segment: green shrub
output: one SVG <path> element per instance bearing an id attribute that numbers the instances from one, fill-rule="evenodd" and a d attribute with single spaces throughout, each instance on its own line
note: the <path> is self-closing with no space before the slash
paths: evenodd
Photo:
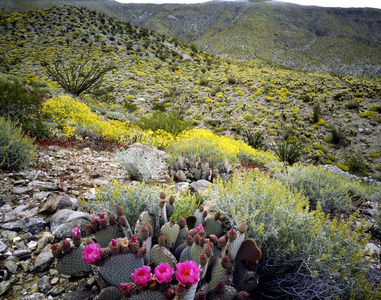
<path id="1" fill-rule="evenodd" d="M 204 138 L 200 138 L 196 140 L 184 140 L 172 145 L 169 151 L 170 155 L 167 160 L 170 165 L 176 164 L 180 154 L 183 153 L 183 156 L 187 159 L 199 158 L 203 161 L 208 161 L 210 168 L 217 167 L 215 168 L 219 169 L 224 166 L 225 159 L 231 162 L 238 162 L 237 157 L 233 154 L 223 150 L 216 143 Z"/>
<path id="2" fill-rule="evenodd" d="M 278 142 L 273 150 L 282 162 L 291 166 L 295 163 L 299 161 L 303 153 L 304 147 L 304 146 L 301 142 L 291 143 L 288 140 L 284 141 Z"/>
<path id="3" fill-rule="evenodd" d="M 139 108 L 137 104 L 133 103 L 128 103 L 128 102 L 123 105 L 126 110 L 131 113 L 136 111 Z"/>
<path id="4" fill-rule="evenodd" d="M 359 103 L 355 101 L 350 101 L 352 102 L 347 103 L 347 108 L 349 109 L 358 110 L 359 108 Z"/>
<path id="5" fill-rule="evenodd" d="M 126 122 L 127 120 L 126 116 L 122 113 L 117 111 L 111 111 L 106 113 L 106 117 L 109 119 L 116 120 L 123 122 Z"/>
<path id="6" fill-rule="evenodd" d="M 157 213 L 160 196 L 160 191 L 154 187 L 143 183 L 138 183 L 134 185 L 126 185 L 121 182 L 115 181 L 110 184 L 96 188 L 96 196 L 94 200 L 83 201 L 83 203 L 87 208 L 96 213 L 112 213 L 116 216 L 115 205 L 121 205 L 124 209 L 124 213 L 132 229 L 141 214 L 141 212 L 146 211 L 153 213 Z"/>
<path id="7" fill-rule="evenodd" d="M 344 165 L 348 167 L 349 171 L 355 173 L 359 173 L 366 172 L 368 168 L 368 166 L 365 161 L 361 154 L 353 150 L 348 150 L 343 154 Z"/>
<path id="8" fill-rule="evenodd" d="M 141 181 L 146 180 L 152 179 L 158 176 L 161 171 L 166 167 L 166 165 L 161 158 L 156 155 L 155 153 L 143 152 L 133 148 L 128 150 L 124 151 L 117 152 L 116 156 L 119 163 L 127 170 L 130 175 L 132 179 Z"/>
<path id="9" fill-rule="evenodd" d="M 244 119 L 247 121 L 252 121 L 253 119 L 253 114 L 249 113 L 248 113 L 244 115 Z"/>
<path id="10" fill-rule="evenodd" d="M 181 119 L 180 114 L 175 111 L 170 111 L 166 113 L 158 111 L 156 111 L 150 116 L 142 116 L 137 124 L 141 129 L 146 130 L 150 129 L 154 131 L 161 129 L 165 131 L 174 135 L 177 135 L 184 131 L 189 130 L 193 128 L 193 124 L 191 120 L 187 120 Z"/>
<path id="11" fill-rule="evenodd" d="M 332 143 L 337 145 L 344 146 L 344 147 L 348 145 L 348 141 L 347 141 L 345 132 L 342 130 L 333 125 L 331 125 L 331 141 Z"/>
<path id="12" fill-rule="evenodd" d="M 308 199 L 280 181 L 266 176 L 256 177 L 254 171 L 249 174 L 235 174 L 231 182 L 217 182 L 216 187 L 216 194 L 212 201 L 212 208 L 225 213 L 230 221 L 237 227 L 243 221 L 250 225 L 247 234 L 249 238 L 254 238 L 262 252 L 262 257 L 259 262 L 257 272 L 261 277 L 260 283 L 256 290 L 258 298 L 264 299 L 268 296 L 280 299 L 332 299 L 339 294 L 344 299 L 348 299 L 355 285 L 356 275 L 352 271 L 367 265 L 365 256 L 362 251 L 369 238 L 363 226 L 351 227 L 356 215 L 351 217 L 349 221 L 339 221 L 335 219 L 330 219 L 317 207 L 317 211 L 310 211 L 308 205 Z"/>
<path id="13" fill-rule="evenodd" d="M 18 170 L 23 169 L 29 166 L 33 160 L 36 153 L 36 147 L 33 143 L 35 141 L 22 133 L 21 125 L 20 127 L 16 125 L 12 124 L 10 120 L 6 121 L 4 117 L 0 117 L 0 168 L 7 170 Z"/>
<path id="14" fill-rule="evenodd" d="M 359 183 L 356 181 L 345 179 L 339 174 L 334 174 L 330 171 L 311 166 L 295 166 L 288 169 L 288 173 L 280 174 L 279 179 L 295 188 L 309 198 L 310 207 L 315 210 L 319 201 L 323 211 L 327 213 L 342 213 L 354 208 L 357 203 L 352 203 L 352 199 L 360 199 L 364 197 L 370 196 L 369 191 Z"/>
<path id="15" fill-rule="evenodd" d="M 42 94 L 36 82 L 31 82 L 28 84 L 13 77 L 11 78 L 0 77 L 0 117 L 9 118 L 14 122 L 18 122 L 22 126 L 24 130 L 29 132 L 33 135 L 44 137 L 50 135 L 49 131 L 42 121 L 40 112 L 42 105 L 43 92 Z"/>
<path id="16" fill-rule="evenodd" d="M 319 122 L 319 120 L 321 116 L 321 108 L 319 104 L 320 103 L 316 103 L 313 107 L 313 116 L 312 114 L 313 123 L 315 123 Z"/>
<path id="17" fill-rule="evenodd" d="M 254 132 L 247 130 L 245 132 L 244 130 L 243 136 L 246 143 L 250 146 L 255 149 L 262 149 L 265 147 L 264 136 L 263 132 L 258 130 Z"/>

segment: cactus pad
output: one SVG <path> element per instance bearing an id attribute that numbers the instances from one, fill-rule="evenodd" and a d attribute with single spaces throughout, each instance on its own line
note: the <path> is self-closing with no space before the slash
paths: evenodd
<path id="1" fill-rule="evenodd" d="M 227 249 L 232 260 L 235 260 L 238 252 L 242 244 L 245 239 L 245 234 L 239 234 L 237 238 L 232 242 L 229 241 L 227 245 Z"/>
<path id="2" fill-rule="evenodd" d="M 249 292 L 253 290 L 257 287 L 259 280 L 259 275 L 252 271 L 250 271 L 246 269 L 243 261 L 237 261 L 234 272 L 233 279 L 234 280 L 234 284 L 238 290 L 246 291 Z"/>
<path id="3" fill-rule="evenodd" d="M 184 250 L 185 249 L 188 247 L 189 247 L 187 243 L 184 243 L 182 244 L 176 248 L 175 253 L 174 251 L 175 258 L 178 260 L 176 261 L 180 261 L 181 254 Z"/>
<path id="4" fill-rule="evenodd" d="M 186 219 L 186 223 L 188 227 L 189 230 L 193 229 L 195 226 L 197 220 L 195 216 L 191 215 L 192 216 L 188 216 Z"/>
<path id="5" fill-rule="evenodd" d="M 165 247 L 160 246 L 158 245 L 154 245 L 151 249 L 151 261 L 155 263 L 156 266 L 159 266 L 161 262 L 166 263 L 168 263 L 171 267 L 175 269 L 176 268 L 176 264 L 177 262 L 175 256 Z"/>
<path id="6" fill-rule="evenodd" d="M 224 268 L 223 268 L 221 264 L 222 260 L 220 257 L 217 262 L 214 266 L 212 270 L 212 275 L 211 280 L 209 283 L 208 290 L 210 291 L 216 288 L 217 284 L 220 282 L 229 283 L 230 279 L 230 277 L 228 274 L 227 270 Z"/>
<path id="7" fill-rule="evenodd" d="M 139 258 L 139 257 L 132 253 L 118 253 L 120 254 L 113 255 L 105 261 L 99 267 L 99 273 L 108 285 L 119 287 L 121 283 L 132 282 L 131 274 L 134 273 L 137 268 L 140 268 L 144 265 L 143 258 Z"/>
<path id="8" fill-rule="evenodd" d="M 177 239 L 178 234 L 180 229 L 180 226 L 174 222 L 172 221 L 170 221 L 166 223 L 161 227 L 161 234 L 164 235 L 168 248 L 173 248 Z"/>
<path id="9" fill-rule="evenodd" d="M 103 248 L 107 247 L 111 240 L 114 239 L 119 238 L 123 238 L 124 236 L 123 232 L 119 226 L 115 225 L 111 226 L 109 226 L 96 232 L 94 235 L 97 242 L 100 246 L 102 248 Z"/>
<path id="10" fill-rule="evenodd" d="M 191 247 L 191 260 L 198 262 L 199 260 L 200 255 L 204 252 L 204 248 L 199 245 L 195 244 L 197 243 L 192 243 L 194 244 Z"/>
<path id="11" fill-rule="evenodd" d="M 58 261 L 57 265 L 57 269 L 61 274 L 70 275 L 77 275 L 83 272 L 91 272 L 91 265 L 88 264 L 83 261 L 82 256 L 83 249 L 81 248 L 73 248 L 70 254 L 65 255 L 60 259 Z"/>
<path id="12" fill-rule="evenodd" d="M 187 260 L 191 260 L 191 247 L 189 246 L 185 248 L 182 252 L 180 256 L 179 262 L 181 263 Z"/>
<path id="13" fill-rule="evenodd" d="M 242 243 L 236 257 L 236 260 L 259 260 L 261 257 L 261 251 L 257 246 L 254 240 L 252 239 L 245 239 Z"/>
<path id="14" fill-rule="evenodd" d="M 209 218 L 205 220 L 204 226 L 205 232 L 207 237 L 212 234 L 217 235 L 215 236 L 219 237 L 223 234 L 223 230 L 221 224 L 218 220 L 216 220 L 213 218 Z"/>

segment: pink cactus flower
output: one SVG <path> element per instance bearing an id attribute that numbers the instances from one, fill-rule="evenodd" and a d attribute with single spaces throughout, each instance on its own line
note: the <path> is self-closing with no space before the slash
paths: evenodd
<path id="1" fill-rule="evenodd" d="M 160 263 L 160 265 L 159 266 L 155 268 L 154 273 L 156 280 L 161 284 L 166 284 L 171 281 L 172 277 L 174 273 L 174 270 L 169 264 L 165 263 Z"/>
<path id="2" fill-rule="evenodd" d="M 96 264 L 99 260 L 101 255 L 100 254 L 100 247 L 98 244 L 94 243 L 88 245 L 87 246 L 83 251 L 83 261 L 84 261 L 89 264 Z"/>
<path id="3" fill-rule="evenodd" d="M 198 266 L 196 262 L 192 261 L 186 261 L 182 263 L 179 263 L 175 266 L 177 267 L 176 274 L 176 278 L 181 284 L 185 286 L 189 285 L 193 285 L 197 284 L 200 279 L 199 273 L 200 271 Z"/>
<path id="4" fill-rule="evenodd" d="M 204 228 L 202 224 L 198 224 L 200 225 L 194 229 L 194 233 L 196 234 L 197 233 L 201 230 L 204 230 Z"/>
<path id="5" fill-rule="evenodd" d="M 131 274 L 132 279 L 136 285 L 140 286 L 138 287 L 143 287 L 147 285 L 151 280 L 152 279 L 151 268 L 147 266 L 143 266 L 142 268 L 137 268 L 134 273 Z"/>
<path id="6" fill-rule="evenodd" d="M 79 240 L 81 237 L 81 232 L 79 228 L 80 227 L 74 227 L 76 228 L 72 229 L 72 239 L 75 240 Z"/>

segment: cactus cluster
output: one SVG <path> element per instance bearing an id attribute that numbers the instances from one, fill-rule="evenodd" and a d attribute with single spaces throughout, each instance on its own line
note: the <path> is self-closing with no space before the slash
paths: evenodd
<path id="1" fill-rule="evenodd" d="M 221 178 L 224 182 L 230 179 L 233 172 L 231 165 L 226 158 L 222 166 L 209 165 L 211 164 L 209 162 L 198 157 L 187 158 L 181 153 L 177 161 L 173 164 L 169 166 L 169 173 L 176 181 L 183 182 L 196 181 L 202 179 L 212 182 L 216 178 Z"/>
<path id="2" fill-rule="evenodd" d="M 137 299 L 231 299 L 248 299 L 252 290 L 257 286 L 259 278 L 255 271 L 261 253 L 254 240 L 245 238 L 247 227 L 244 222 L 236 229 L 227 227 L 224 216 L 220 212 L 208 213 L 201 205 L 194 215 L 183 218 L 177 224 L 169 219 L 174 210 L 174 196 L 165 199 L 165 194 L 161 192 L 157 214 L 142 212 L 136 224 L 133 236 L 121 207 L 117 208 L 118 217 L 110 215 L 107 221 L 104 215 L 94 217 L 86 227 L 97 243 L 90 238 L 86 240 L 86 248 L 80 248 L 80 234 L 73 229 L 73 247 L 66 239 L 60 247 L 53 245 L 52 250 L 54 255 L 58 260 L 59 272 L 66 274 L 74 274 L 80 271 L 93 272 L 101 291 L 95 299 L 102 300 Z M 84 270 L 79 270 L 81 264 Z"/>

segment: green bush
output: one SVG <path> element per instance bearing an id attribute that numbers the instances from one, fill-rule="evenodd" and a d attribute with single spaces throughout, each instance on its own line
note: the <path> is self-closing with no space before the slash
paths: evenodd
<path id="1" fill-rule="evenodd" d="M 282 141 L 277 143 L 274 149 L 274 151 L 281 161 L 291 166 L 295 163 L 299 161 L 303 153 L 304 147 L 303 143 L 298 142 L 294 143 L 290 143 L 287 139 L 286 141 Z"/>
<path id="2" fill-rule="evenodd" d="M 184 140 L 172 145 L 169 151 L 170 155 L 167 160 L 170 165 L 174 165 L 178 160 L 180 154 L 183 153 L 184 158 L 191 160 L 195 158 L 199 158 L 203 161 L 208 161 L 210 168 L 217 167 L 215 168 L 219 169 L 223 167 L 226 159 L 230 162 L 238 162 L 237 157 L 233 154 L 223 150 L 215 143 L 205 138 L 201 138 L 196 140 Z"/>
<path id="3" fill-rule="evenodd" d="M 321 109 L 319 103 L 316 103 L 313 107 L 313 116 L 312 114 L 313 123 L 317 123 L 319 120 L 321 116 Z"/>
<path id="4" fill-rule="evenodd" d="M 22 133 L 22 129 L 16 125 L 12 124 L 10 120 L 6 121 L 4 117 L 0 117 L 0 168 L 7 170 L 18 170 L 23 169 L 29 166 L 33 160 L 36 153 L 36 147 L 37 146 L 33 145 L 34 139 L 32 139 Z"/>
<path id="5" fill-rule="evenodd" d="M 212 208 L 224 212 L 235 227 L 244 221 L 249 225 L 247 236 L 255 240 L 262 252 L 262 257 L 259 262 L 257 272 L 261 277 L 260 283 L 256 290 L 258 298 L 264 299 L 268 296 L 279 299 L 333 299 L 339 295 L 344 299 L 348 299 L 353 290 L 354 296 L 362 292 L 354 289 L 357 279 L 355 270 L 367 265 L 363 249 L 369 238 L 365 231 L 365 226 L 351 227 L 356 215 L 352 216 L 349 221 L 339 221 L 335 218 L 331 219 L 323 213 L 318 205 L 316 211 L 310 211 L 307 198 L 281 181 L 265 176 L 258 177 L 254 171 L 249 174 L 235 174 L 231 182 L 218 182 L 215 186 L 216 190 L 212 202 Z"/>
<path id="6" fill-rule="evenodd" d="M 0 77 L 0 117 L 9 118 L 14 122 L 18 122 L 23 128 L 25 130 L 36 136 L 45 137 L 50 134 L 48 129 L 43 123 L 40 112 L 42 105 L 43 92 L 42 94 L 36 82 L 31 82 L 28 84 L 14 77 Z"/>
<path id="7" fill-rule="evenodd" d="M 150 116 L 142 116 L 139 122 L 136 123 L 141 129 L 146 130 L 150 129 L 154 131 L 161 129 L 165 131 L 174 135 L 177 135 L 184 131 L 189 130 L 193 128 L 193 124 L 191 120 L 181 118 L 179 113 L 175 111 L 170 111 L 166 113 L 158 111 L 156 111 Z"/>
<path id="8" fill-rule="evenodd" d="M 154 153 L 143 152 L 133 148 L 128 150 L 124 151 L 117 152 L 116 156 L 118 161 L 128 172 L 132 178 L 132 179 L 141 181 L 144 180 L 148 180 L 157 177 L 160 172 L 166 167 L 166 165 L 161 158 Z"/>
<path id="9" fill-rule="evenodd" d="M 381 188 L 372 188 L 366 187 L 357 182 L 357 181 L 345 179 L 340 174 L 334 174 L 330 171 L 311 166 L 296 166 L 288 169 L 288 174 L 280 174 L 279 179 L 284 182 L 295 188 L 309 198 L 310 206 L 312 209 L 316 209 L 317 203 L 320 202 L 323 211 L 327 213 L 342 213 L 354 208 L 358 203 L 351 200 L 364 198 L 377 200 L 376 199 L 381 196 Z"/>
<path id="10" fill-rule="evenodd" d="M 262 149 L 265 147 L 264 136 L 263 132 L 258 130 L 254 132 L 250 131 L 251 130 L 246 130 L 245 132 L 244 130 L 243 136 L 246 143 L 250 146 L 255 149 Z"/>
<path id="11" fill-rule="evenodd" d="M 343 157 L 345 166 L 347 166 L 350 172 L 357 173 L 362 173 L 367 171 L 368 167 L 362 155 L 353 150 L 349 150 L 344 153 Z"/>
<path id="12" fill-rule="evenodd" d="M 348 142 L 346 138 L 345 132 L 342 130 L 333 125 L 331 125 L 331 141 L 332 143 L 337 145 L 344 146 L 344 147 L 348 145 Z"/>

